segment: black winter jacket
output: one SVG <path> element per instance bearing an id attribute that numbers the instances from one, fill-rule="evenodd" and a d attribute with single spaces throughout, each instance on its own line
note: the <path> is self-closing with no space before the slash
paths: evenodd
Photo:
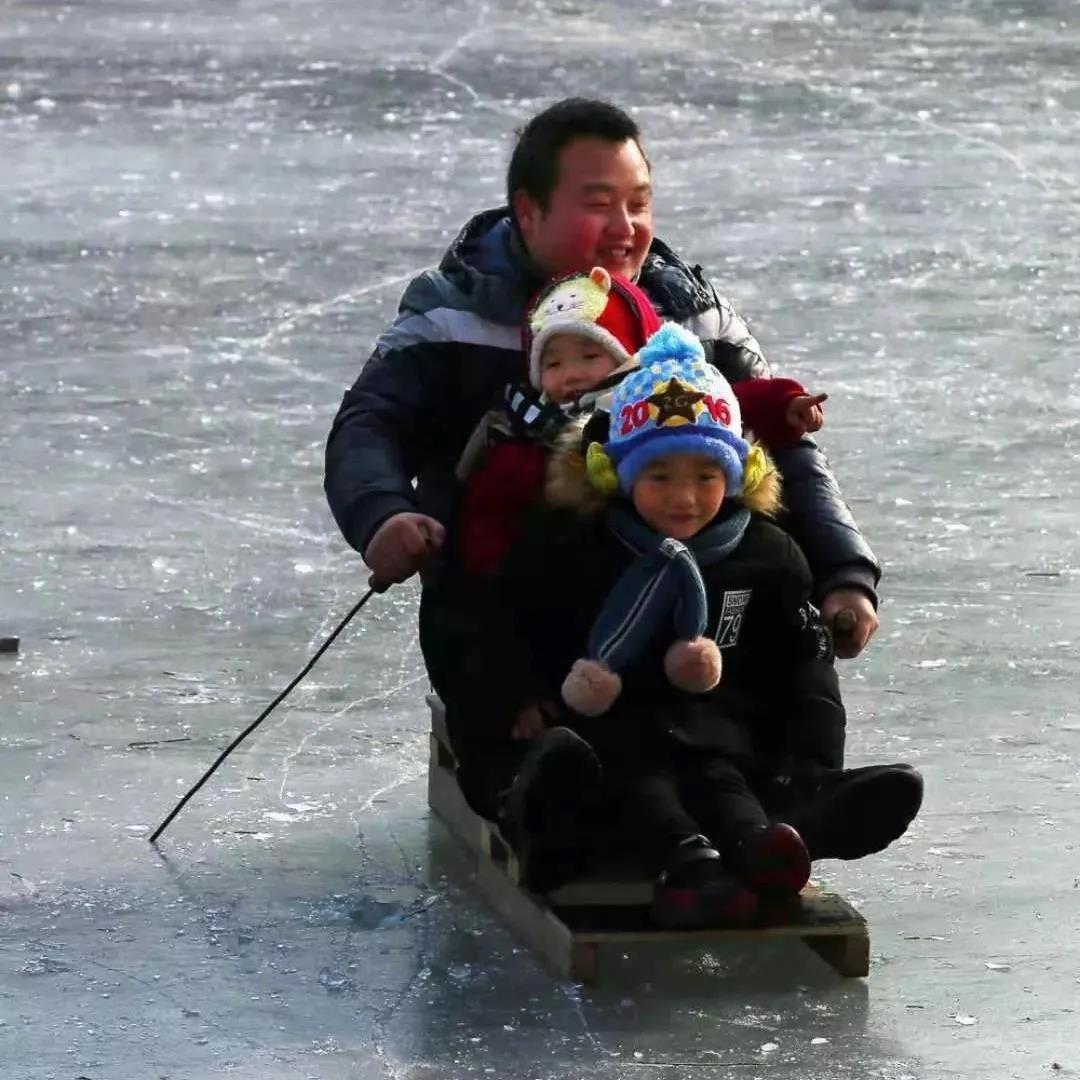
<path id="1" fill-rule="evenodd" d="M 470 221 L 448 249 L 438 268 L 419 275 L 405 290 L 395 322 L 380 336 L 373 353 L 341 404 L 327 442 L 325 484 L 329 504 L 346 540 L 361 553 L 380 523 L 399 511 L 420 511 L 450 524 L 458 490 L 453 469 L 470 434 L 508 381 L 520 379 L 526 371 L 519 332 L 528 302 L 543 280 L 515 237 L 505 208 L 484 212 Z M 775 455 L 784 480 L 786 513 L 783 522 L 802 548 L 812 568 L 818 597 L 839 588 L 860 588 L 875 601 L 880 567 L 846 506 L 823 454 L 809 437 Z M 701 337 L 707 354 L 729 381 L 769 376 L 770 370 L 752 333 L 697 267 L 690 268 L 660 240 L 654 240 L 638 281 L 662 317 L 679 322 Z"/>
<path id="2" fill-rule="evenodd" d="M 701 568 L 708 601 L 706 634 L 718 642 L 724 666 L 719 686 L 704 695 L 691 695 L 671 685 L 661 667 L 672 636 L 664 631 L 623 676 L 623 690 L 609 711 L 597 719 L 563 718 L 593 742 L 605 757 L 635 756 L 633 746 L 649 746 L 661 732 L 691 746 L 715 751 L 743 762 L 768 760 L 779 769 L 842 755 L 845 722 L 836 681 L 830 638 L 809 598 L 812 579 L 804 556 L 786 533 L 755 514 L 740 544 L 726 558 Z M 605 513 L 587 519 L 570 510 L 541 508 L 531 513 L 524 537 L 511 549 L 499 578 L 499 620 L 469 658 L 462 675 L 462 692 L 471 717 L 507 727 L 525 704 L 560 701 L 560 687 L 574 660 L 584 655 L 590 628 L 614 584 L 634 556 L 607 528 Z"/>

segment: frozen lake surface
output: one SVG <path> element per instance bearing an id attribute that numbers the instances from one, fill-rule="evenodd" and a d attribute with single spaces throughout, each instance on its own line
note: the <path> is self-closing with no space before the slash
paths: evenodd
<path id="1" fill-rule="evenodd" d="M 1077 802 L 1080 474 L 1080 11 L 1072 0 L 829 0 L 441 3 L 436 2 L 21 0 L 0 15 L 0 634 L 22 637 L 20 656 L 0 656 L 0 1060 L 10 1080 L 578 1078 L 826 1080 L 1026 1079 L 1080 1073 L 1080 809 Z M 146 836 L 219 751 L 286 683 L 364 589 L 366 573 L 338 536 L 322 497 L 322 447 L 333 414 L 410 275 L 429 264 L 472 211 L 498 203 L 512 129 L 548 100 L 572 92 L 608 94 L 637 111 L 656 167 L 658 233 L 718 274 L 779 368 L 831 394 L 823 440 L 864 530 L 885 563 L 881 635 L 865 658 L 844 666 L 852 762 L 907 758 L 927 775 L 926 811 L 901 844 L 868 862 L 820 868 L 870 920 L 871 978 L 845 983 L 797 944 L 609 954 L 601 987 L 583 992 L 548 979 L 479 902 L 456 848 L 425 808 L 426 682 L 413 631 L 415 588 L 376 597 L 308 680 L 173 823 L 156 856 Z"/>

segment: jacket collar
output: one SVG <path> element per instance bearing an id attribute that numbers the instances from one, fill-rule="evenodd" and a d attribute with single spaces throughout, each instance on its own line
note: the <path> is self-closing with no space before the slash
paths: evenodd
<path id="1" fill-rule="evenodd" d="M 530 299 L 546 281 L 546 274 L 530 257 L 512 224 L 507 206 L 482 211 L 467 222 L 444 253 L 438 269 L 469 302 L 470 308 L 499 324 L 516 325 L 523 320 Z M 702 313 L 716 302 L 703 276 L 700 267 L 690 267 L 664 241 L 654 237 L 638 281 L 663 317 L 680 321 Z"/>

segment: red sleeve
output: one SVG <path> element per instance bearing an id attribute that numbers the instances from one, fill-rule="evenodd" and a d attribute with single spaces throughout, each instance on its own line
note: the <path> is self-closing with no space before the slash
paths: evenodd
<path id="1" fill-rule="evenodd" d="M 503 559 L 520 534 L 525 511 L 542 493 L 545 472 L 546 452 L 538 442 L 510 441 L 493 445 L 467 481 L 458 523 L 458 548 L 462 565 L 469 573 L 483 577 L 493 576 L 499 569 Z"/>
<path id="2" fill-rule="evenodd" d="M 786 410 L 791 400 L 807 392 L 796 380 L 784 378 L 755 378 L 735 382 L 732 388 L 739 402 L 744 429 L 750 431 L 771 449 L 779 449 L 796 442 L 800 436 L 797 430 L 786 422 Z"/>

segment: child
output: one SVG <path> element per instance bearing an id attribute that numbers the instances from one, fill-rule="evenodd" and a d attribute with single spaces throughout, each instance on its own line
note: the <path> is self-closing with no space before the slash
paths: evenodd
<path id="1" fill-rule="evenodd" d="M 508 386 L 504 406 L 487 414 L 470 439 L 456 469 L 465 486 L 456 528 L 458 554 L 464 568 L 475 577 L 491 577 L 518 534 L 524 510 L 539 498 L 552 442 L 573 414 L 590 411 L 635 364 L 634 355 L 662 325 L 646 296 L 633 284 L 598 267 L 586 274 L 575 274 L 552 283 L 536 296 L 523 328 L 523 343 L 529 364 L 529 387 Z M 793 379 L 759 379 L 736 383 L 735 391 L 750 428 L 775 449 L 821 428 L 823 395 L 811 396 Z"/>
<path id="2" fill-rule="evenodd" d="M 753 917 L 760 895 L 797 893 L 809 876 L 810 857 L 796 829 L 770 821 L 751 788 L 755 764 L 768 776 L 779 752 L 798 757 L 803 734 L 809 747 L 828 741 L 810 732 L 843 734 L 844 715 L 836 689 L 829 636 L 810 601 L 811 575 L 802 553 L 786 534 L 764 518 L 778 507 L 778 477 L 761 449 L 743 440 L 739 399 L 687 331 L 668 323 L 637 354 L 638 365 L 614 389 L 609 430 L 601 442 L 595 417 L 585 426 L 584 445 L 571 441 L 552 457 L 547 501 L 561 505 L 535 510 L 520 541 L 507 556 L 499 582 L 506 622 L 518 636 L 514 649 L 504 642 L 488 667 L 487 684 L 505 708 L 517 692 L 517 715 L 547 710 L 589 743 L 599 757 L 625 824 L 657 874 L 652 911 L 657 923 L 670 927 L 743 924 Z"/>

